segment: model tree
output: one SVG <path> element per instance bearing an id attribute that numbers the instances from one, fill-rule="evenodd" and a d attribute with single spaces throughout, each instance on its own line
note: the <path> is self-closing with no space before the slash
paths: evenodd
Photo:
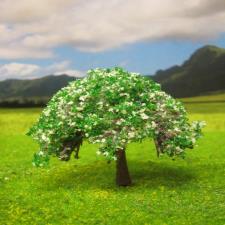
<path id="1" fill-rule="evenodd" d="M 97 69 L 88 71 L 88 77 L 74 81 L 54 95 L 42 113 L 38 121 L 30 130 L 28 134 L 38 141 L 40 147 L 40 151 L 34 155 L 34 164 L 37 166 L 43 166 L 48 163 L 50 155 L 54 155 L 65 161 L 69 160 L 73 151 L 77 159 L 82 141 L 85 139 L 91 143 L 99 143 L 99 149 L 96 154 L 102 155 L 109 161 L 116 160 L 116 184 L 126 186 L 131 184 L 131 179 L 128 170 L 126 159 L 126 147 L 128 143 L 140 141 L 147 138 L 153 138 L 156 146 L 157 155 L 165 154 L 173 158 L 177 156 L 184 157 L 186 147 L 192 149 L 196 141 L 201 135 L 201 129 L 204 123 L 198 121 L 191 123 L 188 120 L 186 112 L 182 104 L 160 89 L 160 85 L 149 79 L 144 77 L 139 74 L 126 72 L 121 68 L 116 68 L 112 69 Z"/>

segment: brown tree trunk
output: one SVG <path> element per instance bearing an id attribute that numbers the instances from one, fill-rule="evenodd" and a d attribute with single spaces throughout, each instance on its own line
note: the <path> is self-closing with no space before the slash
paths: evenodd
<path id="1" fill-rule="evenodd" d="M 131 180 L 128 169 L 126 158 L 126 153 L 124 149 L 118 149 L 116 153 L 117 157 L 116 166 L 116 184 L 119 186 L 130 186 L 132 182 L 131 181 Z"/>
<path id="2" fill-rule="evenodd" d="M 159 142 L 157 138 L 154 138 L 155 148 L 156 146 L 157 157 L 159 157 L 161 152 L 161 150 Z"/>

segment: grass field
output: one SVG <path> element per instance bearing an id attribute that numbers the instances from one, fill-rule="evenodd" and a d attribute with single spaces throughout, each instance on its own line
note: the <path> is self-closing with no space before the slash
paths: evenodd
<path id="1" fill-rule="evenodd" d="M 190 98 L 184 98 L 180 99 L 184 102 L 189 103 L 197 103 L 201 102 L 201 103 L 205 102 L 209 103 L 209 102 L 213 103 L 218 102 L 225 102 L 225 92 L 220 92 L 222 93 L 214 93 L 210 95 L 202 96 L 198 96 Z"/>
<path id="2" fill-rule="evenodd" d="M 140 225 L 144 224 L 175 225 L 187 224 L 200 225 L 225 225 L 225 103 L 186 104 L 192 120 L 200 119 L 207 121 L 207 126 L 204 130 L 205 136 L 198 143 L 198 147 L 189 151 L 185 160 L 178 159 L 173 161 L 165 157 L 158 159 L 155 154 L 154 146 L 151 141 L 147 140 L 142 143 L 130 144 L 127 150 L 129 167 L 133 182 L 133 186 L 126 188 L 116 187 L 114 181 L 115 167 L 114 163 L 108 164 L 102 159 L 96 156 L 96 146 L 85 143 L 81 150 L 81 159 L 65 163 L 53 158 L 48 169 L 38 169 L 33 167 L 31 163 L 32 157 L 38 146 L 28 137 L 24 135 L 27 130 L 38 117 L 41 109 L 0 109 L 0 225 L 35 224 L 39 225 L 102 224 L 113 224 L 122 225 L 129 224 Z"/>

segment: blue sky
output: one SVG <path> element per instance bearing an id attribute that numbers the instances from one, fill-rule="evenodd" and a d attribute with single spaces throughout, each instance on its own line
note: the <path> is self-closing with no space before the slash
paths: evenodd
<path id="1" fill-rule="evenodd" d="M 144 74 L 153 74 L 159 69 L 164 69 L 168 68 L 173 65 L 177 64 L 181 64 L 197 49 L 205 45 L 215 45 L 222 48 L 225 48 L 225 34 L 215 39 L 195 42 L 191 41 L 186 41 L 166 40 L 147 42 L 140 42 L 128 45 L 111 50 L 96 53 L 84 52 L 75 49 L 67 46 L 61 47 L 56 49 L 57 58 L 59 58 L 54 62 L 65 60 L 71 60 L 71 67 L 75 68 L 80 71 L 85 71 L 91 68 L 102 67 L 108 67 L 121 66 L 125 68 L 130 71 L 138 72 Z M 46 66 L 55 61 L 51 59 L 48 60 L 44 59 L 42 60 L 20 60 L 24 63 L 30 62 L 31 63 L 36 63 L 41 66 Z"/>
<path id="2" fill-rule="evenodd" d="M 90 1 L 72 0 L 27 0 L 5 0 L 0 2 L 1 13 L 0 18 L 0 80 L 12 78 L 25 79 L 30 79 L 50 74 L 66 73 L 77 76 L 84 76 L 86 71 L 91 68 L 122 66 L 128 70 L 145 74 L 153 74 L 159 69 L 165 69 L 176 64 L 180 64 L 185 60 L 197 49 L 207 44 L 216 45 L 225 49 L 225 0 L 188 0 L 184 2 L 177 0 L 164 0 L 164 4 L 151 0 L 134 0 L 130 1 L 114 0 L 107 2 L 103 0 L 94 0 Z"/>
<path id="3" fill-rule="evenodd" d="M 87 53 L 78 51 L 67 47 L 57 49 L 58 54 L 63 58 L 74 59 L 73 64 L 74 67 L 80 70 L 88 70 L 89 68 L 102 67 L 108 67 L 121 66 L 125 68 L 130 71 L 138 72 L 144 74 L 153 74 L 159 69 L 164 69 L 174 65 L 183 63 L 195 50 L 205 45 L 215 45 L 222 48 L 225 48 L 225 34 L 215 39 L 195 42 L 191 41 L 187 41 L 165 40 L 149 42 L 140 42 L 122 47 L 118 48 L 114 50 L 105 51 L 100 53 Z"/>

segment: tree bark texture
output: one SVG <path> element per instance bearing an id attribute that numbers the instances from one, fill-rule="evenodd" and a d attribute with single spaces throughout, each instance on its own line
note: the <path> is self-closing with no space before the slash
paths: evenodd
<path id="1" fill-rule="evenodd" d="M 59 156 L 60 160 L 64 161 L 68 161 L 70 158 L 73 151 L 75 152 L 74 158 L 75 157 L 77 159 L 79 158 L 79 154 L 80 146 L 82 145 L 83 139 L 82 135 L 78 133 L 73 139 L 64 141 L 61 151 Z"/>
<path id="2" fill-rule="evenodd" d="M 128 169 L 126 158 L 126 153 L 124 149 L 118 149 L 116 153 L 117 158 L 116 165 L 116 184 L 119 186 L 130 186 L 132 182 L 131 181 L 131 180 Z"/>

